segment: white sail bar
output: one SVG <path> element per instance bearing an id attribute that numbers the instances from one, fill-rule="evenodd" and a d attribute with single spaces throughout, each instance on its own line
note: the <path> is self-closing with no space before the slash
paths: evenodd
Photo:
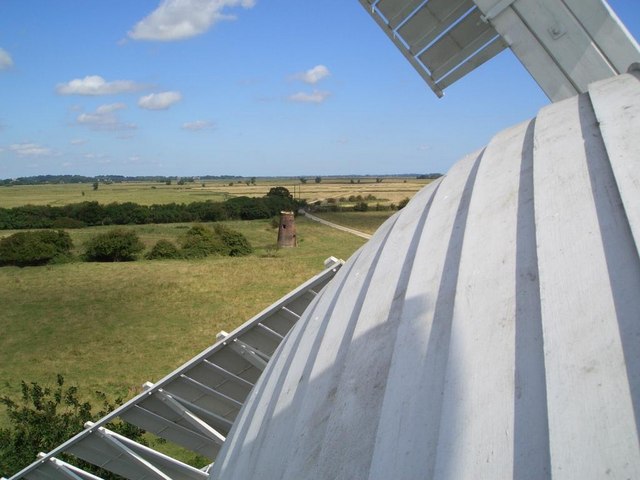
<path id="1" fill-rule="evenodd" d="M 628 71 L 631 65 L 640 61 L 640 47 L 604 0 L 359 0 L 438 96 L 442 96 L 444 89 L 503 50 L 509 47 L 552 101 L 558 101 L 586 91 L 589 84 Z"/>
<path id="2" fill-rule="evenodd" d="M 35 462 L 9 479 L 50 480 L 101 480 L 97 476 L 57 459 L 63 454 L 70 454 L 99 467 L 131 480 L 202 480 L 207 477 L 206 473 L 108 430 L 107 424 L 115 420 L 123 420 L 214 461 L 245 400 L 278 346 L 318 294 L 331 280 L 344 262 L 331 256 L 325 263 L 326 269 L 300 286 L 229 334 L 221 332 L 216 343 L 155 384 L 145 383 L 145 391 L 97 422 L 87 424 L 85 430 L 48 453 L 40 455 Z"/>
<path id="3" fill-rule="evenodd" d="M 360 2 L 432 89 L 439 97 L 443 96 L 444 89 L 466 74 L 505 49 L 507 45 L 492 26 L 482 20 L 480 11 L 471 0 L 360 0 Z"/>

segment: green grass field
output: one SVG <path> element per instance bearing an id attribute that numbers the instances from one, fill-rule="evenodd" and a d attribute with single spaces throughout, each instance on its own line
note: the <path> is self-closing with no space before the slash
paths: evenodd
<path id="1" fill-rule="evenodd" d="M 219 201 L 238 196 L 264 196 L 273 186 L 285 186 L 298 197 L 306 199 L 310 202 L 354 195 L 372 195 L 379 199 L 382 204 L 397 203 L 404 198 L 412 196 L 429 181 L 412 178 L 388 178 L 379 183 L 371 178 L 362 178 L 360 184 L 350 184 L 350 178 L 327 178 L 317 185 L 311 178 L 307 184 L 301 184 L 298 179 L 258 179 L 255 186 L 237 182 L 230 186 L 228 181 L 200 181 L 183 185 L 146 182 L 133 182 L 102 184 L 94 191 L 91 184 L 33 185 L 17 185 L 9 187 L 0 187 L 0 207 L 7 208 L 29 204 L 58 206 L 85 201 L 97 201 L 101 203 L 123 202 L 132 202 L 144 205 L 174 203 L 185 203 L 210 200 Z"/>
<path id="2" fill-rule="evenodd" d="M 0 304 L 2 308 L 0 319 L 0 394 L 18 394 L 20 381 L 52 382 L 56 373 L 61 373 L 72 383 L 80 385 L 84 393 L 97 390 L 129 397 L 138 392 L 143 381 L 156 381 L 214 342 L 216 333 L 221 330 L 231 331 L 323 268 L 323 260 L 331 255 L 346 259 L 365 242 L 361 239 L 301 218 L 298 222 L 299 248 L 275 250 L 276 232 L 267 221 L 229 222 L 231 227 L 244 233 L 256 248 L 254 255 L 242 258 L 212 257 L 202 260 L 141 261 L 122 263 L 76 263 L 28 268 L 0 267 Z M 160 238 L 174 239 L 185 231 L 185 225 L 133 226 L 148 246 Z M 105 228 L 99 227 L 70 231 L 76 245 Z"/>
<path id="3" fill-rule="evenodd" d="M 314 215 L 327 221 L 358 230 L 366 233 L 373 234 L 378 228 L 385 221 L 397 211 L 378 211 L 356 212 L 351 211 L 339 212 L 314 212 Z"/>
<path id="4" fill-rule="evenodd" d="M 112 398 L 119 396 L 128 399 L 140 392 L 143 382 L 158 380 L 213 343 L 219 330 L 231 331 L 321 270 L 325 259 L 330 256 L 346 259 L 364 243 L 363 239 L 299 217 L 297 221 L 299 247 L 291 249 L 275 249 L 277 233 L 269 220 L 224 222 L 230 227 L 244 234 L 256 249 L 253 255 L 241 258 L 215 257 L 198 260 L 139 261 L 122 263 L 86 263 L 79 260 L 71 263 L 39 267 L 0 267 L 0 394 L 18 398 L 21 380 L 51 386 L 57 373 L 64 374 L 67 385 L 79 385 L 81 398 L 92 399 L 94 391 L 102 391 Z M 96 200 L 103 203 L 131 201 L 146 204 L 229 198 L 220 186 L 170 186 L 155 184 L 101 185 L 98 191 L 91 191 L 91 185 L 58 185 L 0 188 L 0 206 L 14 206 L 28 203 L 60 205 L 85 200 Z M 148 250 L 161 238 L 176 242 L 192 224 L 163 224 L 119 227 L 135 230 Z M 371 233 L 394 212 L 326 213 L 321 215 L 332 221 Z M 346 181 L 342 184 L 314 185 L 316 198 L 365 194 L 381 184 L 353 185 Z M 154 448 L 199 467 L 204 465 L 203 460 L 168 442 L 158 442 L 147 436 Z M 84 242 L 113 226 L 68 230 L 74 243 L 74 256 L 82 255 Z M 227 187 L 238 195 L 264 195 L 272 185 Z M 401 198 L 412 195 L 421 184 L 384 185 L 388 191 L 396 187 Z M 0 230 L 0 239 L 16 232 Z M 0 426 L 5 425 L 4 411 L 0 409 Z"/>

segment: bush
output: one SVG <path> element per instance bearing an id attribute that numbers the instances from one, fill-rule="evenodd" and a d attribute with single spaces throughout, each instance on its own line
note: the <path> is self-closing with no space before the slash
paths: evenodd
<path id="1" fill-rule="evenodd" d="M 27 266 L 34 266 L 47 264 L 57 257 L 68 255 L 73 245 L 70 236 L 65 231 L 35 231 L 19 232 L 10 236 L 0 240 L 0 266 L 7 265 L 13 265 L 22 267 Z"/>
<path id="2" fill-rule="evenodd" d="M 180 241 L 182 249 L 180 254 L 185 258 L 202 258 L 211 255 L 229 255 L 229 250 L 220 237 L 212 230 L 202 225 L 195 225 L 187 231 Z"/>
<path id="3" fill-rule="evenodd" d="M 147 253 L 146 258 L 151 260 L 158 259 L 175 259 L 180 257 L 180 253 L 177 247 L 171 242 L 165 239 L 161 239 L 155 244 L 149 253 Z"/>
<path id="4" fill-rule="evenodd" d="M 65 386 L 63 375 L 57 375 L 56 385 L 43 387 L 36 383 L 21 382 L 21 397 L 15 400 L 7 396 L 0 397 L 0 402 L 5 408 L 7 421 L 0 429 L 0 476 L 9 476 L 19 471 L 34 461 L 38 452 L 48 452 L 74 435 L 84 429 L 84 423 L 88 421 L 96 421 L 123 403 L 121 398 L 109 401 L 104 393 L 95 392 L 102 403 L 100 410 L 96 412 L 90 403 L 79 398 L 77 386 Z M 144 431 L 132 425 L 118 421 L 106 424 L 109 429 L 145 445 Z M 63 453 L 60 458 L 76 465 L 107 480 L 114 480 L 120 477 Z"/>
<path id="5" fill-rule="evenodd" d="M 90 261 L 114 262 L 135 260 L 136 255 L 144 249 L 144 246 L 135 232 L 130 230 L 118 229 L 114 229 L 90 239 L 85 245 L 85 258 Z"/>
<path id="6" fill-rule="evenodd" d="M 411 200 L 407 197 L 406 197 L 398 203 L 398 210 L 400 210 L 406 206 L 409 202 Z"/>
<path id="7" fill-rule="evenodd" d="M 253 248 L 246 237 L 244 235 L 221 224 L 216 224 L 214 228 L 215 233 L 218 235 L 228 250 L 228 256 L 245 256 L 250 254 L 253 252 Z"/>
<path id="8" fill-rule="evenodd" d="M 356 203 L 353 208 L 354 211 L 364 212 L 368 211 L 368 204 L 365 202 L 358 202 L 360 203 Z"/>

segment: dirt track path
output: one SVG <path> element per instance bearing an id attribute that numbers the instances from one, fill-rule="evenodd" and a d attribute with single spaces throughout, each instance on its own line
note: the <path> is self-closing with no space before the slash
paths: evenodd
<path id="1" fill-rule="evenodd" d="M 364 232 L 353 229 L 337 224 L 328 221 L 320 218 L 309 213 L 301 209 L 299 212 L 300 214 L 304 215 L 311 220 L 315 221 L 336 229 L 347 232 L 365 239 L 369 239 L 373 236 Z"/>

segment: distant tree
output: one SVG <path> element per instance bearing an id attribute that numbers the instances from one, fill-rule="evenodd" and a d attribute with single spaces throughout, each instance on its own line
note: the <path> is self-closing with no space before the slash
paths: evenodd
<path id="1" fill-rule="evenodd" d="M 183 186 L 181 185 L 185 185 L 186 181 L 183 179 L 179 179 L 177 182 L 177 184 Z"/>
<path id="2" fill-rule="evenodd" d="M 166 185 L 170 185 L 172 184 L 172 180 L 171 179 L 167 179 L 165 182 Z"/>
<path id="3" fill-rule="evenodd" d="M 292 196 L 290 192 L 286 187 L 279 186 L 277 187 L 272 187 L 267 194 L 267 196 L 276 196 L 288 198 L 292 198 Z"/>
<path id="4" fill-rule="evenodd" d="M 135 260 L 137 254 L 143 250 L 144 246 L 135 232 L 131 230 L 119 229 L 114 229 L 94 237 L 85 243 L 85 258 L 89 261 L 109 262 L 130 261 Z"/>
<path id="5" fill-rule="evenodd" d="M 248 187 L 251 183 L 251 182 L 250 180 L 246 180 L 245 183 Z"/>
<path id="6" fill-rule="evenodd" d="M 398 209 L 399 210 L 403 208 L 409 203 L 410 199 L 407 197 L 404 198 L 404 199 L 399 202 L 397 207 Z"/>
<path id="7" fill-rule="evenodd" d="M 355 204 L 353 208 L 354 211 L 364 212 L 368 211 L 369 205 L 368 207 L 368 203 L 364 202 L 359 202 Z"/>
<path id="8" fill-rule="evenodd" d="M 376 183 L 381 183 L 383 180 L 384 179 L 379 177 L 377 178 L 376 179 Z"/>
<path id="9" fill-rule="evenodd" d="M 250 179 L 250 183 L 253 185 L 257 184 L 256 183 L 256 177 L 251 177 Z"/>
<path id="10" fill-rule="evenodd" d="M 39 452 L 48 452 L 84 429 L 84 424 L 88 421 L 96 421 L 123 403 L 123 399 L 117 398 L 113 401 L 108 400 L 105 394 L 96 392 L 102 403 L 101 409 L 96 413 L 90 403 L 79 398 L 77 386 L 65 386 L 64 377 L 58 374 L 55 386 L 42 386 L 34 382 L 30 383 L 21 382 L 21 395 L 19 399 L 13 399 L 8 396 L 0 397 L 0 405 L 5 406 L 7 422 L 0 430 L 0 476 L 9 477 L 33 462 Z M 143 435 L 144 431 L 132 425 L 120 421 L 106 424 L 108 429 L 146 445 Z M 116 476 L 66 454 L 62 454 L 61 459 L 95 474 L 106 480 L 120 478 Z"/>
<path id="11" fill-rule="evenodd" d="M 94 181 L 96 182 L 93 182 L 93 189 L 94 191 L 98 190 L 99 186 L 99 182 L 98 181 Z"/>
<path id="12" fill-rule="evenodd" d="M 355 183 L 354 179 L 350 179 L 350 184 L 354 184 Z"/>
<path id="13" fill-rule="evenodd" d="M 299 179 L 302 184 L 306 184 L 308 180 L 306 177 L 300 177 Z"/>
<path id="14" fill-rule="evenodd" d="M 320 176 L 316 176 L 315 179 L 315 183 L 319 184 L 320 182 L 321 184 L 322 178 Z"/>

